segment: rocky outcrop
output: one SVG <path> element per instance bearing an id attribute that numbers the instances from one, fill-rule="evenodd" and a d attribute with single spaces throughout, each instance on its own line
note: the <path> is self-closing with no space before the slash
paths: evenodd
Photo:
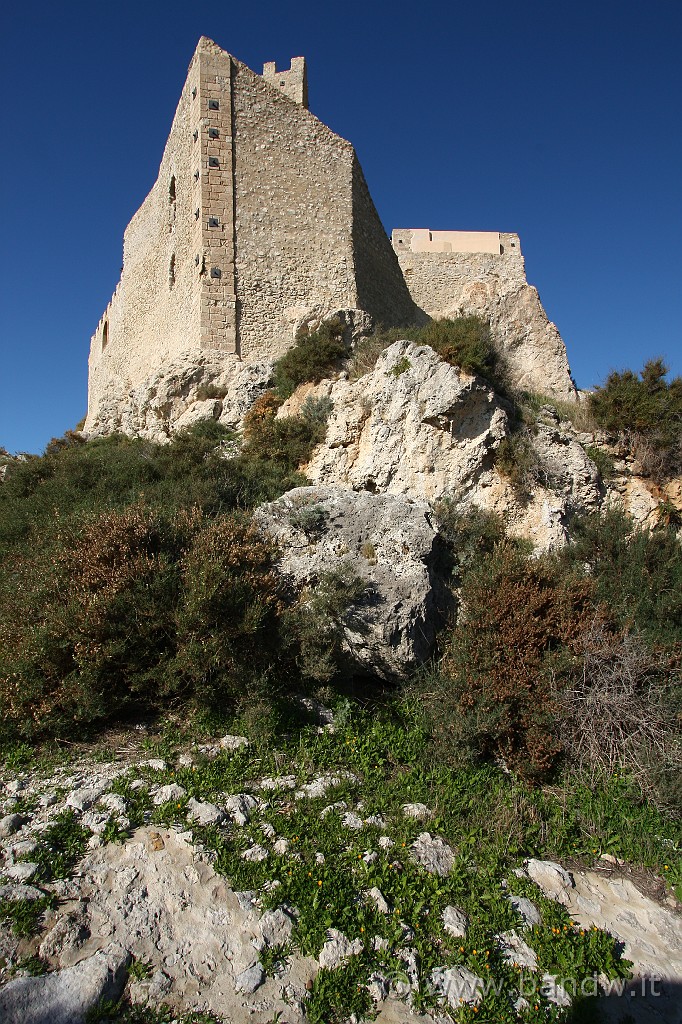
<path id="1" fill-rule="evenodd" d="M 198 356 L 187 353 L 166 366 L 158 369 L 134 389 L 127 388 L 123 380 L 111 374 L 95 405 L 91 403 L 84 429 L 85 435 L 92 437 L 121 432 L 131 436 L 140 436 L 163 443 L 176 431 L 201 420 L 214 419 L 230 429 L 238 429 L 245 414 L 257 398 L 266 390 L 272 371 L 272 362 L 243 362 L 234 357 L 217 356 L 206 353 Z"/>
<path id="2" fill-rule="evenodd" d="M 358 380 L 340 379 L 302 386 L 280 410 L 281 417 L 297 412 L 308 398 L 328 398 L 332 404 L 325 441 L 316 450 L 304 472 L 314 482 L 385 494 L 399 494 L 433 502 L 447 496 L 463 508 L 471 504 L 503 515 L 510 534 L 528 538 L 540 551 L 562 546 L 567 539 L 566 524 L 571 513 L 591 511 L 600 505 L 602 494 L 598 471 L 579 442 L 565 430 L 554 413 L 549 412 L 527 436 L 534 460 L 524 496 L 495 468 L 498 449 L 511 430 L 508 408 L 482 379 L 468 375 L 441 360 L 432 348 L 399 340 L 382 352 L 373 370 Z"/>
<path id="3" fill-rule="evenodd" d="M 333 403 L 325 441 L 316 451 L 305 472 L 316 483 L 334 484 L 385 494 L 403 494 L 429 501 L 446 493 L 463 493 L 475 486 L 484 471 L 492 466 L 494 452 L 507 433 L 508 415 L 490 387 L 480 379 L 463 373 L 441 360 L 431 347 L 398 340 L 382 352 L 373 370 L 358 380 L 325 381 L 307 392 L 316 397 L 328 396 Z M 280 411 L 282 416 L 297 408 L 291 402 Z M 306 389 L 301 389 L 295 400 L 302 401 Z"/>
<path id="4" fill-rule="evenodd" d="M 367 583 L 365 595 L 351 605 L 343 625 L 343 647 L 356 668 L 387 678 L 398 676 L 428 658 L 432 652 L 436 628 L 448 611 L 450 599 L 442 582 L 443 553 L 427 504 L 399 495 L 358 492 L 334 486 L 296 488 L 275 501 L 260 507 L 255 514 L 257 524 L 276 541 L 281 553 L 280 570 L 300 588 L 313 592 L 330 572 L 360 578 Z"/>
<path id="5" fill-rule="evenodd" d="M 402 233 L 403 243 L 394 236 L 394 246 L 410 292 L 417 305 L 433 319 L 475 315 L 489 321 L 493 338 L 506 360 L 511 378 L 517 388 L 547 394 L 558 399 L 574 401 L 578 396 L 571 374 L 564 343 L 555 325 L 549 321 L 535 287 L 528 285 L 518 235 L 500 235 L 501 252 L 432 251 L 412 250 L 411 232 Z"/>

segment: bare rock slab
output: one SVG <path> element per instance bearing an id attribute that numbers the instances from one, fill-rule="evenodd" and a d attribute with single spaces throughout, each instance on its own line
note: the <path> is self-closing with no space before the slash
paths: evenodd
<path id="1" fill-rule="evenodd" d="M 101 999 L 118 999 L 125 984 L 129 955 L 121 946 L 112 946 L 107 950 L 98 952 L 74 966 L 42 976 L 22 978 L 10 982 L 0 990 L 0 1019 L 5 1024 L 83 1024 L 89 1011 L 93 1009 Z"/>

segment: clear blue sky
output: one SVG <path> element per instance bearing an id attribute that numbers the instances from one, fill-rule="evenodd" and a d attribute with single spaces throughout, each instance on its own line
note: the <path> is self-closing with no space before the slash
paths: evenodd
<path id="1" fill-rule="evenodd" d="M 152 185 L 192 52 L 204 33 L 258 72 L 267 59 L 287 67 L 292 55 L 308 57 L 311 111 L 355 145 L 384 226 L 518 231 L 530 279 L 564 338 L 575 378 L 582 388 L 599 383 L 612 368 L 640 367 L 649 356 L 664 355 L 676 375 L 682 373 L 682 259 L 682 88 L 680 80 L 682 5 L 678 0 L 504 0 L 403 3 L 316 2 L 190 3 L 173 0 L 120 0 L 116 2 L 6 3 L 0 19 L 1 132 L 0 311 L 0 444 L 11 450 L 41 451 L 49 438 L 73 427 L 85 413 L 88 341 L 119 277 L 124 228 Z"/>

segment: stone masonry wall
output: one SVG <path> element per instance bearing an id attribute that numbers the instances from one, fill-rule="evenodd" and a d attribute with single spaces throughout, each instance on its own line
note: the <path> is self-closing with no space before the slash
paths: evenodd
<path id="1" fill-rule="evenodd" d="M 89 363 L 89 383 L 88 420 L 92 420 L 102 399 L 114 393 L 123 393 L 147 374 L 150 366 L 161 366 L 187 347 L 187 335 L 199 334 L 200 292 L 197 287 L 194 255 L 200 248 L 201 224 L 194 219 L 192 115 L 192 95 L 188 79 L 182 93 L 161 162 L 158 179 L 125 231 L 121 279 L 92 339 Z M 189 76 L 196 70 L 196 56 Z"/>
<path id="2" fill-rule="evenodd" d="M 387 243 L 387 237 L 369 192 L 359 161 L 354 156 L 352 172 L 353 206 L 353 249 L 358 292 L 357 307 L 370 311 L 378 323 L 386 327 L 407 325 L 418 319 L 418 312 L 408 290 L 396 256 Z"/>
<path id="3" fill-rule="evenodd" d="M 485 290 L 497 294 L 504 294 L 526 284 L 525 267 L 518 236 L 514 234 L 500 234 L 500 244 L 503 251 L 499 254 L 481 253 L 412 252 L 409 248 L 412 231 L 394 230 L 392 234 L 393 246 L 412 297 L 418 306 L 430 316 L 443 316 L 456 310 L 459 299 L 466 302 L 472 286 L 475 291 Z"/>
<path id="4" fill-rule="evenodd" d="M 276 62 L 266 62 L 263 67 L 263 78 L 270 84 L 294 101 L 308 109 L 308 93 L 306 61 L 304 57 L 295 57 L 290 60 L 290 70 L 277 72 Z"/>
<path id="5" fill-rule="evenodd" d="M 338 308 L 358 306 L 352 247 L 352 148 L 305 109 L 235 60 L 233 85 L 235 138 L 236 268 L 241 355 L 244 359 L 275 358 L 292 345 L 295 325 L 307 316 Z"/>

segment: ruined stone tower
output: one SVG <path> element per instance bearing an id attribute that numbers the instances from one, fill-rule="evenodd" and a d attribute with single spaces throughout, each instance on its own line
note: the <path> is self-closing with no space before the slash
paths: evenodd
<path id="1" fill-rule="evenodd" d="M 415 311 L 396 258 L 371 200 L 354 149 L 308 112 L 305 59 L 294 58 L 289 71 L 277 72 L 274 64 L 266 64 L 261 77 L 203 36 L 192 59 L 154 186 L 125 231 L 122 277 L 91 341 L 87 430 L 97 424 L 103 402 L 110 408 L 121 402 L 157 370 L 182 357 L 185 361 L 209 353 L 247 362 L 277 357 L 292 344 L 295 326 L 303 320 L 342 308 L 365 310 L 384 323 L 405 323 Z"/>

